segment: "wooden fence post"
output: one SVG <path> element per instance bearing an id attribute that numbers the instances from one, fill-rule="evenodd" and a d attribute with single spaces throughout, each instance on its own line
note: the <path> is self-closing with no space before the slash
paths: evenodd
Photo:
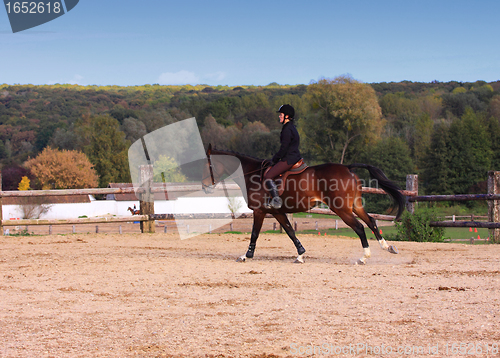
<path id="1" fill-rule="evenodd" d="M 488 171 L 488 179 L 487 183 L 488 187 L 488 194 L 500 194 L 500 171 Z M 488 200 L 488 218 L 490 222 L 500 222 L 500 200 Z M 500 243 L 500 229 L 489 229 L 490 242 L 496 243 Z"/>
<path id="2" fill-rule="evenodd" d="M 412 175 L 410 174 L 406 176 L 406 190 L 409 191 L 416 191 L 418 194 L 418 175 Z M 414 214 L 415 208 L 417 203 L 415 202 L 410 202 L 407 196 L 406 201 L 406 209 L 409 213 Z"/>
<path id="3" fill-rule="evenodd" d="M 145 189 L 145 192 L 141 194 L 140 199 L 140 210 L 142 215 L 150 215 L 154 214 L 154 195 L 151 191 L 153 184 L 153 165 L 141 165 L 139 168 L 139 182 L 141 187 Z M 155 229 L 154 220 L 149 219 L 148 221 L 141 221 L 140 223 L 141 233 L 154 233 Z"/>

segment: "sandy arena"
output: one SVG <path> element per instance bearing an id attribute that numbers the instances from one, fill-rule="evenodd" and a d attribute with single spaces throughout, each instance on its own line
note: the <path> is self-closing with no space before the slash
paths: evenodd
<path id="1" fill-rule="evenodd" d="M 248 234 L 206 234 L 183 241 L 175 233 L 139 234 L 78 234 L 22 237 L 0 236 L 0 357 L 243 357 L 350 356 L 368 357 L 467 356 L 499 356 L 500 332 L 500 310 L 499 245 L 478 245 L 414 243 L 395 243 L 401 254 L 395 255 L 382 251 L 375 241 L 370 241 L 373 256 L 365 267 L 352 264 L 363 254 L 359 239 L 305 235 L 298 236 L 307 250 L 305 264 L 293 264 L 297 252 L 286 234 L 263 234 L 258 241 L 255 259 L 239 264 L 234 260 L 247 250 Z"/>

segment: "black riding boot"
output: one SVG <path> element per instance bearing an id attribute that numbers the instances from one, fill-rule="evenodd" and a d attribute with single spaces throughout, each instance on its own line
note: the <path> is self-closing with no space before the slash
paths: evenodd
<path id="1" fill-rule="evenodd" d="M 282 199 L 279 197 L 278 190 L 276 183 L 272 180 L 268 179 L 265 183 L 266 188 L 269 192 L 270 193 L 272 198 L 269 203 L 266 203 L 266 208 L 280 209 L 282 205 Z"/>

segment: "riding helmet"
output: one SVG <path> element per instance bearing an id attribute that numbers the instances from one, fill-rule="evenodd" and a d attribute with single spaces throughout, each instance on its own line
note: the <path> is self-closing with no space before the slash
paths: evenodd
<path id="1" fill-rule="evenodd" d="M 294 109 L 291 105 L 287 104 L 285 104 L 281 106 L 277 112 L 278 113 L 282 113 L 286 115 L 284 116 L 288 115 L 289 119 L 293 119 L 295 114 L 295 110 Z"/>

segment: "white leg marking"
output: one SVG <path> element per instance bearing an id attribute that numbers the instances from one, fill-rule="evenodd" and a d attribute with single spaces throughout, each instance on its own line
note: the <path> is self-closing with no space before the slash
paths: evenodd
<path id="1" fill-rule="evenodd" d="M 389 250 L 389 246 L 383 237 L 382 240 L 379 241 L 379 243 L 382 249 L 387 250 Z"/>
<path id="2" fill-rule="evenodd" d="M 241 256 L 235 261 L 240 262 L 245 262 L 246 260 L 246 255 L 243 255 Z"/>
<path id="3" fill-rule="evenodd" d="M 364 253 L 362 258 L 360 258 L 356 264 L 360 264 L 362 265 L 366 264 L 366 260 L 371 256 L 371 252 L 369 247 L 363 249 L 363 253 Z"/>
<path id="4" fill-rule="evenodd" d="M 301 256 L 300 254 L 294 262 L 295 263 L 304 263 L 303 254 Z"/>

